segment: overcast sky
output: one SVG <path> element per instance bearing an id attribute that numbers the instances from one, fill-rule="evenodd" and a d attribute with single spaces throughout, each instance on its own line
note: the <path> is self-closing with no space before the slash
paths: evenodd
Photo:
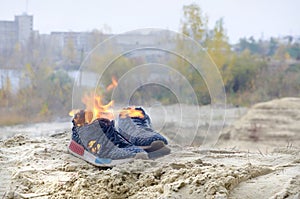
<path id="1" fill-rule="evenodd" d="M 193 2 L 197 3 L 209 17 L 209 26 L 212 27 L 217 19 L 223 17 L 225 22 L 225 27 L 228 35 L 232 43 L 237 42 L 239 38 L 253 36 L 256 38 L 287 35 L 296 35 L 300 36 L 300 0 L 198 0 L 194 1 L 188 0 L 28 0 L 28 6 L 26 6 L 26 0 L 1 0 L 0 11 L 0 20 L 13 20 L 15 14 L 21 14 L 26 11 L 30 14 L 34 15 L 34 29 L 42 33 L 49 33 L 52 31 L 89 31 L 96 28 L 101 29 L 105 23 L 111 28 L 112 33 L 120 33 L 136 29 L 148 27 L 163 28 L 178 31 L 182 14 L 182 7 Z"/>

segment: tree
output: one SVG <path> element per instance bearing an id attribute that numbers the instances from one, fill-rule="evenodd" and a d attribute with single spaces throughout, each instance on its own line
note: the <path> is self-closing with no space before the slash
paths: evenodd
<path id="1" fill-rule="evenodd" d="M 270 39 L 269 46 L 269 50 L 267 55 L 269 56 L 273 56 L 275 53 L 278 47 L 278 42 L 275 38 L 271 37 Z"/>
<path id="2" fill-rule="evenodd" d="M 12 87 L 10 77 L 7 75 L 4 82 L 1 82 L 5 84 L 1 86 L 4 88 L 0 89 L 0 105 L 2 105 L 6 107 L 7 109 L 11 103 L 12 97 Z"/>
<path id="3" fill-rule="evenodd" d="M 92 49 L 97 46 L 100 42 L 104 41 L 105 37 L 105 36 L 102 31 L 96 29 L 91 32 L 91 37 L 90 35 L 89 40 L 90 48 Z"/>
<path id="4" fill-rule="evenodd" d="M 290 57 L 288 53 L 286 45 L 282 44 L 280 44 L 277 49 L 274 55 L 274 58 L 278 60 L 283 61 L 288 60 Z"/>
<path id="5" fill-rule="evenodd" d="M 229 81 L 231 75 L 229 74 L 232 66 L 231 58 L 232 60 L 232 54 L 229 43 L 228 42 L 228 38 L 225 31 L 224 26 L 224 22 L 222 18 L 216 22 L 216 23 L 211 36 L 207 38 L 206 43 L 207 48 L 209 54 L 221 72 L 224 80 L 225 84 Z"/>
<path id="6" fill-rule="evenodd" d="M 205 38 L 207 28 L 207 24 L 208 20 L 207 17 L 203 16 L 202 12 L 200 8 L 197 4 L 190 4 L 192 5 L 187 5 L 183 7 L 183 18 L 181 22 L 181 32 L 186 35 L 192 38 L 196 41 L 200 43 L 203 43 Z"/>
<path id="7" fill-rule="evenodd" d="M 264 55 L 264 49 L 263 42 L 261 40 L 257 42 L 254 38 L 253 36 L 252 36 L 247 39 L 248 38 L 241 38 L 239 41 L 239 45 L 238 43 L 239 48 L 239 52 L 242 52 L 246 50 L 246 49 L 250 51 L 252 53 L 250 54 L 255 54 Z"/>
<path id="8" fill-rule="evenodd" d="M 42 107 L 43 108 L 48 108 L 45 110 L 49 111 L 50 110 L 55 111 L 59 113 L 66 113 L 71 110 L 72 87 L 72 81 L 66 72 L 62 70 L 51 72 L 45 80 L 47 84 L 48 85 L 43 87 L 46 89 L 47 94 L 45 96 L 46 101 Z"/>
<path id="9" fill-rule="evenodd" d="M 296 44 L 291 45 L 287 50 L 290 56 L 295 59 L 298 60 L 300 60 L 300 44 L 298 43 L 294 43 Z"/>
<path id="10" fill-rule="evenodd" d="M 77 49 L 75 47 L 74 39 L 72 37 L 68 37 L 66 45 L 64 45 L 63 53 L 63 57 L 65 62 L 64 65 L 68 67 L 71 66 L 75 66 L 79 65 L 78 60 L 77 53 Z"/>
<path id="11" fill-rule="evenodd" d="M 252 87 L 254 86 L 253 82 L 260 69 L 264 66 L 264 62 L 262 61 L 257 61 L 255 56 L 251 54 L 249 50 L 245 50 L 241 55 L 237 55 L 234 57 L 233 66 L 231 70 L 232 78 L 231 80 L 227 82 L 226 87 L 228 92 L 235 93 L 240 92 L 249 91 L 254 88 Z"/>
<path id="12" fill-rule="evenodd" d="M 192 5 L 187 5 L 183 7 L 183 17 L 181 21 L 181 31 L 184 35 L 188 36 L 198 43 L 204 45 L 208 32 L 207 25 L 208 21 L 207 17 L 203 15 L 201 8 L 196 4 L 190 4 Z M 199 103 L 206 104 L 210 103 L 210 99 L 208 90 L 205 82 L 201 74 L 189 63 L 185 60 L 177 56 L 173 58 L 170 64 L 174 66 L 174 68 L 188 80 L 194 91 L 197 97 Z M 191 46 L 186 45 L 184 38 L 179 37 L 177 40 L 177 44 L 176 48 L 179 50 L 176 52 L 185 52 L 183 53 L 192 57 L 196 60 L 200 59 L 201 60 L 200 56 L 203 56 L 203 54 L 199 55 Z M 184 88 L 182 82 L 177 82 L 180 88 L 181 95 L 186 96 L 191 96 L 193 93 L 188 93 L 188 89 Z"/>

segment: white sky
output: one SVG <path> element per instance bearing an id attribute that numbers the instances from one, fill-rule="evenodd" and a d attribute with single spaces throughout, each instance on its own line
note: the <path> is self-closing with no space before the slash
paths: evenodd
<path id="1" fill-rule="evenodd" d="M 212 28 L 216 20 L 223 17 L 225 22 L 225 27 L 231 42 L 237 42 L 239 38 L 253 36 L 257 39 L 262 37 L 267 38 L 271 36 L 280 36 L 289 34 L 300 36 L 300 0 L 198 0 L 194 1 L 188 0 L 28 0 L 28 13 L 34 15 L 34 29 L 42 33 L 49 33 L 52 31 L 89 31 L 96 28 L 101 29 L 105 23 L 111 28 L 113 33 L 120 33 L 145 27 L 166 28 L 177 31 L 179 30 L 180 19 L 182 16 L 182 7 L 195 1 L 209 17 L 209 26 Z M 13 20 L 14 15 L 23 13 L 26 9 L 26 0 L 0 0 L 0 20 Z"/>

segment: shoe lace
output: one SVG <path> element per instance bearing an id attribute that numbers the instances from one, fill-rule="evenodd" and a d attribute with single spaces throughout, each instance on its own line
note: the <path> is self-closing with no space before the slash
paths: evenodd
<path id="1" fill-rule="evenodd" d="M 103 127 L 103 131 L 111 142 L 115 145 L 122 148 L 125 147 L 133 145 L 123 136 L 115 129 L 114 122 L 111 122 L 111 124 L 106 125 Z"/>

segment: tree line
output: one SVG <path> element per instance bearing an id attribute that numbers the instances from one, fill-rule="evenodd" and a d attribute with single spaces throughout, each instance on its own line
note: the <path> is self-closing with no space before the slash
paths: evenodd
<path id="1" fill-rule="evenodd" d="M 292 36 L 288 36 L 281 38 L 276 38 L 272 37 L 267 40 L 260 39 L 256 41 L 253 37 L 247 38 L 241 38 L 237 44 L 233 45 L 229 43 L 223 19 L 219 19 L 215 24 L 213 30 L 208 29 L 208 17 L 204 15 L 200 7 L 196 4 L 192 4 L 183 7 L 183 16 L 181 28 L 182 33 L 192 38 L 205 47 L 220 71 L 223 79 L 227 95 L 228 103 L 235 105 L 248 106 L 261 101 L 290 96 L 295 97 L 299 97 L 300 93 L 300 40 L 296 41 Z M 196 85 L 193 86 L 200 91 L 197 93 L 199 101 L 205 104 L 210 102 L 206 86 Z M 189 77 L 192 82 L 194 74 Z"/>
<path id="2" fill-rule="evenodd" d="M 226 91 L 228 103 L 238 106 L 248 106 L 261 101 L 290 96 L 300 97 L 300 43 L 290 36 L 283 38 L 277 38 L 273 37 L 267 40 L 250 38 L 241 38 L 237 44 L 230 45 L 223 19 L 217 20 L 213 29 L 208 28 L 208 18 L 197 4 L 192 4 L 183 7 L 183 15 L 181 21 L 180 32 L 190 37 L 203 46 L 209 54 L 221 73 Z M 35 35 L 26 45 L 17 44 L 11 53 L 0 54 L 0 65 L 8 69 L 13 68 L 22 72 L 20 83 L 23 88 L 13 93 L 11 80 L 8 76 L 3 79 L 0 89 L 0 124 L 11 124 L 23 122 L 32 122 L 60 116 L 66 116 L 71 109 L 72 91 L 73 80 L 67 74 L 67 69 L 78 69 L 84 57 L 83 52 L 76 50 L 71 40 L 65 46 L 63 50 L 59 51 L 50 43 Z M 189 63 L 182 63 L 180 59 L 173 58 L 169 63 L 187 78 L 197 96 L 199 103 L 203 105 L 210 103 L 210 95 L 204 80 L 201 75 L 197 74 Z M 132 103 L 143 103 L 143 97 L 151 97 L 165 105 L 177 103 L 176 98 L 173 93 L 162 87 L 146 85 L 140 88 L 133 94 Z M 121 57 L 117 62 L 118 67 L 112 67 L 107 70 L 104 81 L 109 84 L 113 75 L 119 78 L 134 65 L 142 62 L 141 60 L 131 59 L 127 57 Z M 97 30 L 92 33 L 91 41 L 95 47 L 104 38 L 102 32 Z M 95 55 L 90 59 L 95 63 L 100 63 L 103 57 Z M 187 97 L 191 93 L 184 93 Z M 106 56 L 111 56 L 109 51 Z M 156 92 L 155 96 L 149 95 Z M 180 48 L 179 42 L 176 48 Z M 110 95 L 105 98 L 109 100 Z M 196 53 L 191 56 L 198 56 Z M 162 57 L 159 59 L 168 59 Z"/>

